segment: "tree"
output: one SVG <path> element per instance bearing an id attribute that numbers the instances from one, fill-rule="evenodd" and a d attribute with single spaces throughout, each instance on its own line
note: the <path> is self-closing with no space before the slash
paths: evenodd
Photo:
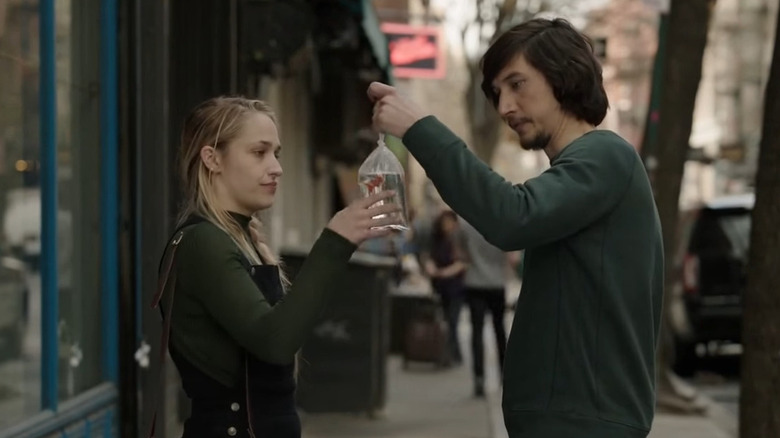
<path id="1" fill-rule="evenodd" d="M 485 98 L 481 89 L 482 76 L 478 57 L 468 57 L 467 62 L 469 81 L 466 91 L 465 98 L 466 106 L 471 127 L 471 147 L 475 154 L 488 163 L 497 144 L 501 130 L 501 121 L 491 102 Z M 476 32 L 480 48 L 485 48 L 503 31 L 506 24 L 517 10 L 517 0 L 502 0 L 497 2 L 486 0 L 477 0 L 476 5 L 477 11 L 475 19 L 472 23 L 467 23 L 463 28 L 461 35 L 465 46 L 471 32 Z M 526 7 L 520 13 L 519 21 L 530 18 L 534 12 Z M 484 49 L 479 51 L 484 54 Z"/>
<path id="2" fill-rule="evenodd" d="M 661 340 L 658 351 L 659 376 L 658 387 L 658 403 L 660 407 L 686 411 L 702 409 L 694 403 L 695 393 L 680 385 L 679 381 L 669 367 L 673 342 L 669 332 L 669 292 L 673 289 L 676 278 L 675 271 L 676 235 L 679 211 L 679 201 L 684 165 L 688 152 L 696 94 L 701 77 L 704 50 L 706 45 L 711 12 L 715 0 L 672 0 L 668 20 L 666 55 L 662 71 L 658 133 L 655 147 L 657 164 L 653 179 L 655 196 L 662 227 L 665 252 L 665 292 Z"/>
<path id="3" fill-rule="evenodd" d="M 574 0 L 477 0 L 473 2 L 453 2 L 451 10 L 458 10 L 461 21 L 461 35 L 469 78 L 465 94 L 465 100 L 471 132 L 470 145 L 474 153 L 484 161 L 489 162 L 501 134 L 501 119 L 489 100 L 485 98 L 481 89 L 482 76 L 479 61 L 490 44 L 502 33 L 514 25 L 528 20 L 545 13 L 553 13 L 575 20 L 583 16 L 584 11 L 591 9 L 596 4 L 603 3 L 603 0 L 578 1 Z M 466 8 L 465 12 L 457 8 Z M 457 17 L 450 17 L 454 21 Z"/>
<path id="4" fill-rule="evenodd" d="M 780 26 L 776 32 L 770 73 L 765 93 L 763 124 L 756 182 L 756 200 L 752 218 L 752 231 L 746 290 L 743 303 L 743 352 L 741 374 L 740 424 L 740 438 L 780 438 L 780 334 L 778 319 L 780 312 L 780 269 L 780 233 L 777 225 L 780 221 L 780 141 L 780 85 Z"/>

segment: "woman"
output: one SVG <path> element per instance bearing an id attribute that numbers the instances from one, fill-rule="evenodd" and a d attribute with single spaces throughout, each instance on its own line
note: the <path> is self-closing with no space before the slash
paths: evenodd
<path id="1" fill-rule="evenodd" d="M 335 215 L 315 243 L 288 294 L 284 292 L 283 281 L 275 257 L 264 240 L 253 214 L 272 206 L 282 171 L 278 158 L 281 149 L 276 120 L 269 106 L 261 101 L 235 97 L 217 97 L 202 103 L 186 119 L 181 138 L 180 160 L 185 199 L 178 226 L 164 256 L 161 283 L 167 298 L 162 310 L 170 329 L 169 351 L 181 376 L 185 392 L 192 401 L 191 417 L 184 424 L 184 437 L 253 436 L 260 438 L 299 438 L 301 433 L 294 397 L 295 384 L 294 373 L 295 355 L 312 329 L 329 295 L 340 287 L 339 281 L 356 246 L 366 239 L 387 235 L 390 230 L 379 228 L 397 221 L 383 214 L 398 211 L 395 205 L 370 206 L 391 196 L 391 191 L 359 200 Z"/>
<path id="2" fill-rule="evenodd" d="M 462 357 L 457 330 L 460 313 L 464 300 L 464 285 L 463 281 L 466 265 L 459 235 L 458 217 L 452 210 L 445 210 L 438 216 L 433 225 L 432 230 L 430 254 L 426 262 L 426 272 L 431 278 L 434 291 L 439 295 L 448 326 L 449 343 L 451 356 L 455 364 L 462 364 Z"/>

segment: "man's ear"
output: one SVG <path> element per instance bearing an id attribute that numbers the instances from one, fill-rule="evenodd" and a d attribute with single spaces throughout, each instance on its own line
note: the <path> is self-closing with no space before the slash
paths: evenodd
<path id="1" fill-rule="evenodd" d="M 214 147 L 207 145 L 202 147 L 200 151 L 200 155 L 201 159 L 209 171 L 213 173 L 219 173 L 221 170 L 220 156 L 219 155 Z"/>

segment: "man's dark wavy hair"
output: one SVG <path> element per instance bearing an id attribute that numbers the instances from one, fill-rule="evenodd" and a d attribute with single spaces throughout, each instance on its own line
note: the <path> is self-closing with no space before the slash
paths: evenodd
<path id="1" fill-rule="evenodd" d="M 603 85 L 601 65 L 594 53 L 590 39 L 576 30 L 566 19 L 533 19 L 513 27 L 500 36 L 490 47 L 481 60 L 483 79 L 481 87 L 486 97 L 497 107 L 499 98 L 494 91 L 492 84 L 499 72 L 519 55 L 523 55 L 527 62 L 541 72 L 551 86 L 555 97 L 565 111 L 577 118 L 593 125 L 598 125 L 603 121 L 609 106 L 608 99 Z"/>

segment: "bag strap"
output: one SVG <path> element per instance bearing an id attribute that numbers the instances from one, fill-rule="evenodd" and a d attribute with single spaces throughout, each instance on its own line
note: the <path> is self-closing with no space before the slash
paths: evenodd
<path id="1" fill-rule="evenodd" d="M 250 399 L 249 371 L 248 354 L 250 353 L 245 353 L 245 388 L 246 406 L 248 426 L 248 433 L 250 438 L 256 438 L 253 427 L 252 414 Z"/>
<path id="2" fill-rule="evenodd" d="M 160 348 L 159 352 L 160 356 L 160 367 L 158 379 L 160 381 L 154 390 L 153 397 L 154 413 L 151 422 L 150 430 L 147 438 L 153 438 L 155 435 L 155 429 L 160 400 L 164 385 L 165 379 L 165 368 L 171 325 L 171 317 L 176 281 L 176 272 L 172 271 L 176 250 L 185 232 L 179 231 L 171 242 L 170 249 L 164 258 L 162 265 L 164 268 L 158 280 L 157 290 L 153 298 L 151 306 L 153 309 L 159 306 L 168 283 L 174 284 L 171 292 L 169 314 L 167 318 L 163 316 L 163 330 L 161 336 Z"/>
<path id="3" fill-rule="evenodd" d="M 154 438 L 155 434 L 157 416 L 159 408 L 159 403 L 163 389 L 165 380 L 165 366 L 167 359 L 167 352 L 170 339 L 170 335 L 174 294 L 176 287 L 176 272 L 172 271 L 176 250 L 183 237 L 184 231 L 179 231 L 171 242 L 170 249 L 164 258 L 162 265 L 164 269 L 158 280 L 158 286 L 151 305 L 153 309 L 158 308 L 161 302 L 168 283 L 170 282 L 173 286 L 170 293 L 170 298 L 169 313 L 167 318 L 163 316 L 163 330 L 161 336 L 160 348 L 159 352 L 160 356 L 160 367 L 158 379 L 160 381 L 154 390 L 153 398 L 154 412 L 151 422 L 148 438 Z M 250 438 L 256 438 L 253 427 L 249 390 L 249 385 L 248 356 L 245 356 L 245 384 L 246 404 L 248 424 L 248 431 Z"/>

